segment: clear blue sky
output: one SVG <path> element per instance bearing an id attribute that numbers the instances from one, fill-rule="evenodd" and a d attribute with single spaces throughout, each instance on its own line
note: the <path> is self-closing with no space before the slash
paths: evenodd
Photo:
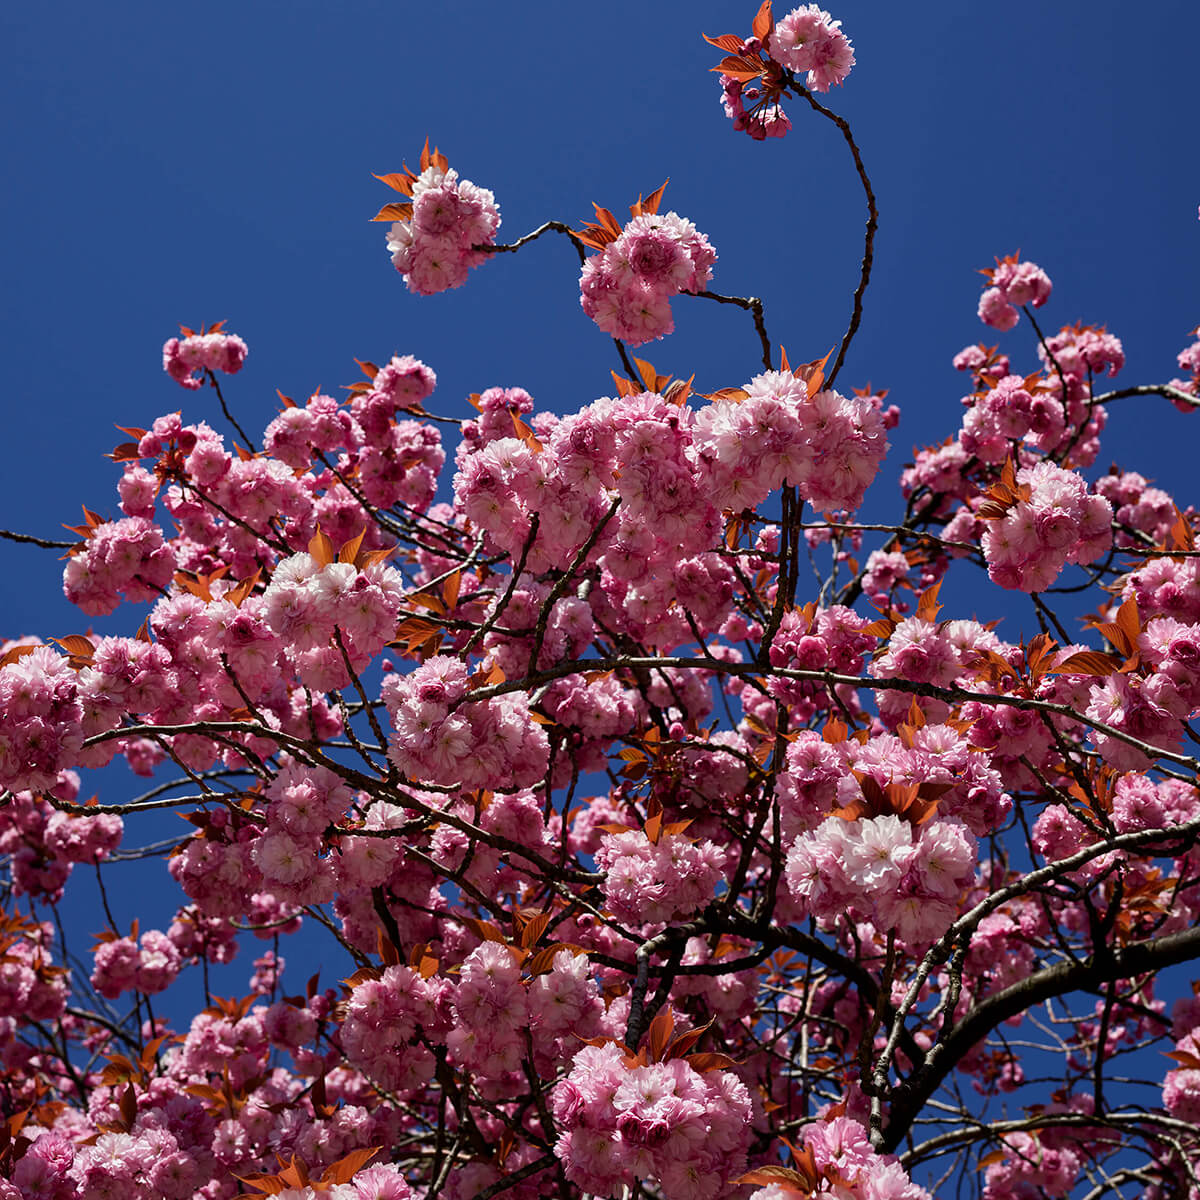
<path id="1" fill-rule="evenodd" d="M 694 220 L 718 249 L 714 290 L 765 297 L 771 333 L 797 361 L 821 356 L 843 333 L 861 251 L 863 203 L 839 134 L 795 102 L 791 136 L 761 145 L 734 133 L 719 109 L 714 50 L 699 33 L 748 32 L 756 5 L 724 2 L 503 5 L 215 1 L 198 7 L 130 0 L 105 5 L 8 3 L 0 14 L 2 139 L 4 472 L 0 472 L 0 525 L 54 537 L 87 506 L 115 517 L 117 469 L 101 456 L 121 439 L 113 425 L 144 425 L 168 409 L 221 424 L 210 393 L 184 393 L 161 372 L 160 346 L 178 327 L 223 319 L 250 344 L 248 365 L 225 391 L 242 422 L 257 433 L 276 411 L 275 387 L 299 398 L 355 379 L 354 357 L 383 361 L 394 351 L 422 356 L 440 375 L 435 410 L 461 414 L 465 394 L 493 385 L 525 385 L 544 407 L 562 413 L 611 391 L 613 348 L 579 311 L 575 252 L 555 238 L 485 265 L 462 290 L 424 300 L 408 295 L 368 217 L 391 195 L 370 176 L 414 163 L 427 134 L 464 176 L 496 191 L 507 241 L 549 218 L 579 222 L 595 200 L 617 211 L 670 176 L 665 205 Z M 921 5 L 859 2 L 838 8 L 859 63 L 828 103 L 851 120 L 880 201 L 881 224 L 864 325 L 840 383 L 888 386 L 904 414 L 872 506 L 879 515 L 910 448 L 955 432 L 963 384 L 949 360 L 967 342 L 999 339 L 1026 371 L 1036 366 L 1027 327 L 996 336 L 977 323 L 978 269 L 1018 247 L 1056 282 L 1045 323 L 1104 322 L 1125 342 L 1128 383 L 1165 381 L 1200 314 L 1200 162 L 1195 154 L 1200 6 L 1192 0 L 1072 3 L 935 1 Z M 756 342 L 745 314 L 696 301 L 675 301 L 678 333 L 638 352 L 704 390 L 743 383 L 756 371 Z M 1198 424 L 1156 399 L 1115 407 L 1100 468 L 1113 458 L 1156 478 L 1188 504 Z M 0 633 L 79 633 L 89 621 L 62 599 L 55 553 L 1 543 Z M 97 629 L 133 632 L 139 615 Z"/>

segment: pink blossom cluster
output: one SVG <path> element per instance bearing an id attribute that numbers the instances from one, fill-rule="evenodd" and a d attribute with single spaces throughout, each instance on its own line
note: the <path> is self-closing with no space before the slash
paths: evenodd
<path id="1" fill-rule="evenodd" d="M 128 937 L 101 941 L 95 950 L 91 982 L 99 993 L 109 999 L 117 999 L 123 992 L 135 989 L 146 994 L 162 992 L 174 981 L 182 966 L 179 952 L 167 934 L 157 930 L 147 930 L 138 940 Z"/>
<path id="2" fill-rule="evenodd" d="M 175 1135 L 162 1125 L 147 1122 L 136 1127 L 134 1132 L 108 1132 L 100 1134 L 93 1144 L 81 1147 L 76 1152 L 67 1176 L 76 1196 L 108 1200 L 186 1200 L 204 1183 L 194 1159 L 181 1149 Z"/>
<path id="3" fill-rule="evenodd" d="M 267 829 L 253 843 L 250 853 L 267 890 L 280 902 L 296 904 L 325 903 L 332 899 L 334 891 L 334 862 L 324 851 L 323 835 L 326 829 L 343 818 L 353 798 L 349 789 L 329 768 L 307 767 L 285 756 L 282 766 L 262 794 L 269 800 Z"/>
<path id="4" fill-rule="evenodd" d="M 284 407 L 281 413 L 268 424 L 264 432 L 264 448 L 267 454 L 296 470 L 307 470 L 315 454 L 331 453 L 355 442 L 355 431 L 350 414 L 332 397 L 318 393 L 311 396 L 303 407 L 294 404 Z"/>
<path id="5" fill-rule="evenodd" d="M 1013 329 L 1019 318 L 1018 309 L 1026 305 L 1040 307 L 1045 304 L 1051 294 L 1052 284 L 1047 274 L 1033 262 L 1020 262 L 1014 257 L 998 262 L 997 267 L 985 272 L 990 284 L 980 296 L 978 314 L 983 323 L 1003 331 Z"/>
<path id="6" fill-rule="evenodd" d="M 172 547 L 165 543 L 161 529 L 144 517 L 136 516 L 99 524 L 90 529 L 83 549 L 70 558 L 64 572 L 63 591 L 67 598 L 90 616 L 107 615 L 116 609 L 122 597 L 129 602 L 151 600 L 162 594 L 173 577 L 177 562 Z"/>
<path id="7" fill-rule="evenodd" d="M 1092 685 L 1085 715 L 1121 731 L 1150 746 L 1168 750 L 1177 749 L 1184 735 L 1180 712 L 1190 712 L 1190 701 L 1195 697 L 1191 669 L 1176 661 L 1165 665 L 1174 671 L 1176 678 L 1169 673 L 1155 674 L 1147 679 L 1129 675 L 1113 674 Z M 1145 750 L 1094 729 L 1091 735 L 1097 749 L 1106 762 L 1119 770 L 1144 770 L 1150 765 L 1151 757 Z M 1184 676 L 1182 695 L 1177 680 L 1179 675 Z"/>
<path id="8" fill-rule="evenodd" d="M 687 838 L 682 831 L 664 831 L 653 841 L 644 831 L 632 829 L 626 832 L 605 834 L 595 854 L 596 865 L 605 873 L 601 887 L 608 907 L 617 919 L 635 925 L 655 924 L 687 919 L 711 900 L 716 886 L 723 881 L 723 870 L 727 857 L 726 851 L 711 841 Z"/>
<path id="9" fill-rule="evenodd" d="M 1189 624 L 1200 623 L 1200 558 L 1173 558 L 1164 556 L 1154 558 L 1128 575 L 1121 594 L 1123 599 L 1134 598 L 1137 602 L 1139 614 L 1144 621 L 1154 616 L 1169 616 Z"/>
<path id="10" fill-rule="evenodd" d="M 261 601 L 263 617 L 272 632 L 288 647 L 296 662 L 298 676 L 304 684 L 323 690 L 347 684 L 343 655 L 360 671 L 393 636 L 405 588 L 400 572 L 377 561 L 358 566 L 351 562 L 337 561 L 321 565 L 306 552 L 279 561 Z"/>
<path id="11" fill-rule="evenodd" d="M 1077 325 L 1064 327 L 1059 333 L 1039 342 L 1037 351 L 1048 371 L 1061 372 L 1069 378 L 1083 382 L 1094 376 L 1105 374 L 1114 378 L 1126 364 L 1122 341 L 1102 328 Z"/>
<path id="12" fill-rule="evenodd" d="M 248 346 L 239 336 L 217 331 L 208 333 L 168 339 L 163 348 L 163 366 L 165 371 L 183 387 L 193 390 L 203 387 L 204 378 L 197 376 L 197 372 L 221 372 L 233 374 L 240 370 L 248 353 Z"/>
<path id="13" fill-rule="evenodd" d="M 1163 1104 L 1170 1115 L 1179 1121 L 1194 1125 L 1200 1124 L 1200 1024 L 1176 1041 L 1175 1054 L 1189 1056 L 1195 1061 L 1196 1065 L 1183 1065 L 1166 1073 L 1163 1089 Z"/>
<path id="14" fill-rule="evenodd" d="M 615 1043 L 583 1046 L 575 1058 L 569 1075 L 553 1090 L 551 1106 L 560 1133 L 554 1150 L 570 1180 L 588 1192 L 609 1197 L 638 1180 L 654 1181 L 665 1200 L 713 1200 L 743 1165 L 752 1105 L 745 1086 L 731 1071 L 696 1072 L 684 1058 L 642 1065 L 627 1065 L 624 1049 Z"/>
<path id="15" fill-rule="evenodd" d="M 435 1059 L 420 1036 L 443 1045 L 453 1023 L 449 1004 L 452 987 L 448 980 L 437 976 L 423 978 L 407 966 L 396 965 L 358 983 L 351 989 L 339 1038 L 347 1059 L 377 1086 L 404 1097 L 420 1090 L 434 1077 Z"/>
<path id="16" fill-rule="evenodd" d="M 489 255 L 476 247 L 493 245 L 501 219 L 493 192 L 460 178 L 454 168 L 443 169 L 431 162 L 412 183 L 412 218 L 393 222 L 387 234 L 387 246 L 396 270 L 402 274 L 410 291 L 419 295 L 429 295 L 463 285 L 470 268 L 480 264 Z"/>
<path id="17" fill-rule="evenodd" d="M 885 650 L 870 663 L 869 674 L 880 679 L 900 679 L 948 687 L 965 675 L 982 650 L 1001 650 L 1001 645 L 996 636 L 976 621 L 962 620 L 934 622 L 915 615 L 902 621 L 892 631 Z M 889 727 L 894 728 L 906 720 L 913 704 L 913 697 L 905 693 L 880 689 L 875 693 L 881 720 Z M 916 697 L 917 706 L 928 720 L 943 721 L 949 713 L 949 706 L 943 701 L 926 697 Z"/>
<path id="18" fill-rule="evenodd" d="M 820 1177 L 818 1189 L 811 1195 L 835 1197 L 839 1200 L 932 1200 L 929 1192 L 913 1182 L 893 1156 L 879 1154 L 872 1146 L 864 1126 L 852 1117 L 837 1116 L 805 1125 L 804 1144 Z M 779 1184 L 769 1184 L 752 1193 L 749 1200 L 785 1200 L 791 1190 Z"/>
<path id="19" fill-rule="evenodd" d="M 841 29 L 841 23 L 816 4 L 811 3 L 794 10 L 777 21 L 766 41 L 766 50 L 771 58 L 787 69 L 798 74 L 805 73 L 807 87 L 822 94 L 832 86 L 842 84 L 855 62 L 852 45 Z"/>
<path id="20" fill-rule="evenodd" d="M 1183 392 L 1200 398 L 1200 325 L 1190 332 L 1195 340 L 1177 355 L 1177 359 L 1179 367 L 1191 373 L 1191 379 L 1174 379 L 1170 381 L 1172 386 Z M 1172 401 L 1180 411 L 1192 412 L 1197 406 L 1180 400 Z"/>
<path id="21" fill-rule="evenodd" d="M 820 511 L 854 510 L 876 475 L 888 447 L 884 423 L 879 407 L 862 397 L 847 398 L 829 389 L 810 396 L 804 381 L 789 371 L 772 371 L 755 377 L 745 388 L 745 398 L 716 400 L 697 414 L 694 439 L 697 450 L 709 466 L 713 502 L 719 507 L 736 511 L 757 506 L 784 483 L 797 485 L 801 495 Z"/>
<path id="22" fill-rule="evenodd" d="M 41 646 L 0 668 L 0 786 L 13 790 L 54 788 L 59 780 L 59 772 L 73 764 L 82 746 L 82 708 L 79 701 L 76 675 L 67 658 L 48 647 Z"/>
<path id="23" fill-rule="evenodd" d="M 430 658 L 405 677 L 390 676 L 384 683 L 382 695 L 394 728 L 388 754 L 393 763 L 409 777 L 427 782 L 471 788 L 526 787 L 543 778 L 548 758 L 548 741 L 541 727 L 530 719 L 528 694 L 514 691 L 483 702 L 470 702 L 467 667 L 462 661 L 442 654 Z"/>
<path id="24" fill-rule="evenodd" d="M 881 930 L 894 930 L 902 941 L 912 947 L 927 946 L 945 931 L 958 913 L 958 901 L 964 889 L 973 882 L 977 842 L 966 827 L 956 820 L 935 820 L 916 826 L 896 815 L 851 820 L 831 815 L 816 830 L 798 836 L 787 856 L 786 879 L 792 895 L 808 915 L 830 921 L 851 907 Z"/>
<path id="25" fill-rule="evenodd" d="M 1095 485 L 1096 492 L 1109 500 L 1115 511 L 1115 521 L 1119 528 L 1115 531 L 1117 546 L 1127 547 L 1140 543 L 1135 534 L 1139 532 L 1149 535 L 1157 545 L 1165 545 L 1177 517 L 1175 505 L 1170 495 L 1161 489 L 1153 486 L 1139 473 L 1128 471 L 1112 471 L 1098 479 Z"/>
<path id="26" fill-rule="evenodd" d="M 990 1163 L 985 1169 L 983 1200 L 1007 1200 L 1011 1197 L 1029 1195 L 1068 1195 L 1079 1177 L 1083 1164 L 1080 1154 L 1064 1139 L 1055 1137 L 1053 1131 L 1040 1131 L 1033 1133 L 1018 1132 L 1006 1135 L 1001 1139 L 1006 1154 L 1002 1161 Z"/>
<path id="27" fill-rule="evenodd" d="M 1048 386 L 1030 385 L 1017 375 L 1006 375 L 977 399 L 965 415 L 959 441 L 965 451 L 985 463 L 1000 464 L 1011 455 L 1013 440 L 1027 439 L 1044 453 L 1050 453 L 1062 442 L 1067 429 L 1067 421 L 1063 406 Z"/>
<path id="28" fill-rule="evenodd" d="M 665 214 L 646 213 L 632 218 L 614 241 L 584 263 L 580 280 L 582 308 L 601 330 L 636 347 L 673 331 L 675 325 L 668 300 L 678 292 L 702 292 L 712 277 L 711 267 L 717 256 L 707 238 L 690 222 L 673 212 Z"/>
<path id="29" fill-rule="evenodd" d="M 53 933 L 49 925 L 23 921 L 19 930 L 6 932 L 0 942 L 0 1022 L 10 1018 L 40 1021 L 58 1019 L 65 1009 L 68 993 L 67 973 L 64 968 L 54 965 L 52 951 Z M 12 1029 L 0 1025 L 0 1040 Z"/>
<path id="30" fill-rule="evenodd" d="M 1018 499 L 1004 514 L 990 521 L 983 537 L 983 549 L 990 578 L 1002 587 L 1038 593 L 1051 585 L 1067 562 L 1088 564 L 1107 551 L 1112 543 L 1112 507 L 1102 495 L 1088 494 L 1086 482 L 1077 474 L 1045 461 L 1018 470 L 1016 477 L 1018 485 L 1027 485 L 1031 493 L 1027 499 Z"/>
<path id="31" fill-rule="evenodd" d="M 123 828 L 121 817 L 110 814 L 79 815 L 78 811 L 56 811 L 46 799 L 28 792 L 18 792 L 6 801 L 4 826 L 0 828 L 0 854 L 8 856 L 13 892 L 57 902 L 75 863 L 101 863 L 120 844 Z M 80 778 L 72 771 L 62 771 L 50 793 L 55 801 L 76 802 Z"/>

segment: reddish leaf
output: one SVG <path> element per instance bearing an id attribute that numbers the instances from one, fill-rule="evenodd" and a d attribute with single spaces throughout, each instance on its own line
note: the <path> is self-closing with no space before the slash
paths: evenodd
<path id="1" fill-rule="evenodd" d="M 6 652 L 0 659 L 0 669 L 18 661 L 39 647 L 36 645 L 19 645 Z"/>
<path id="2" fill-rule="evenodd" d="M 754 37 L 765 43 L 774 28 L 771 0 L 764 0 L 753 21 L 752 30 Z"/>
<path id="3" fill-rule="evenodd" d="M 372 222 L 382 222 L 407 221 L 412 219 L 414 206 L 410 203 L 393 203 L 385 204 L 371 219 Z"/>
<path id="4" fill-rule="evenodd" d="M 651 1061 L 656 1062 L 661 1061 L 668 1045 L 674 1028 L 674 1017 L 670 1006 L 666 1006 L 651 1022 L 648 1033 L 648 1048 Z"/>
<path id="5" fill-rule="evenodd" d="M 1071 655 L 1061 663 L 1049 669 L 1045 674 L 1078 674 L 1100 676 L 1108 676 L 1120 668 L 1122 660 L 1112 655 L 1096 651 L 1083 651 Z"/>
<path id="6" fill-rule="evenodd" d="M 937 599 L 942 580 L 939 580 L 919 595 L 916 614 L 918 618 L 931 624 L 935 623 L 942 606 Z"/>
<path id="7" fill-rule="evenodd" d="M 583 947 L 570 943 L 555 942 L 536 952 L 526 963 L 526 969 L 529 974 L 535 976 L 547 973 L 552 969 L 554 960 L 558 953 L 564 950 L 569 950 L 576 956 L 587 952 Z"/>
<path id="8" fill-rule="evenodd" d="M 759 59 L 750 55 L 734 54 L 725 58 L 716 67 L 710 68 L 711 71 L 720 73 L 745 83 L 761 77 L 765 73 L 766 65 Z"/>
<path id="9" fill-rule="evenodd" d="M 313 536 L 308 545 L 308 552 L 320 568 L 332 564 L 335 560 L 333 545 L 331 539 L 318 526 L 317 531 Z"/>
<path id="10" fill-rule="evenodd" d="M 518 944 L 524 949 L 532 949 L 542 937 L 552 917 L 551 912 L 543 912 L 530 917 L 524 917 L 518 912 L 515 919 L 519 927 L 519 935 Z"/>
<path id="11" fill-rule="evenodd" d="M 327 1167 L 320 1178 L 321 1184 L 330 1185 L 349 1183 L 355 1174 L 360 1170 L 381 1150 L 383 1146 L 376 1146 L 353 1150 Z"/>
<path id="12" fill-rule="evenodd" d="M 363 531 L 343 544 L 338 552 L 337 560 L 342 563 L 355 563 L 365 535 L 365 526 Z"/>
<path id="13" fill-rule="evenodd" d="M 740 52 L 744 43 L 741 38 L 734 34 L 720 35 L 714 38 L 702 33 L 702 38 L 710 44 L 729 53 L 736 53 Z"/>

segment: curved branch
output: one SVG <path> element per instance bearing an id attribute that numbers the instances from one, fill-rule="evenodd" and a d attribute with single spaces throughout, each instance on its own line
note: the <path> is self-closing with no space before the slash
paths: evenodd
<path id="1" fill-rule="evenodd" d="M 874 192 L 862 161 L 861 154 L 846 120 L 818 102 L 807 88 L 794 81 L 791 90 L 809 103 L 812 108 L 833 122 L 841 132 L 849 148 L 867 200 L 868 212 L 859 282 L 854 294 L 852 314 L 848 328 L 842 339 L 834 364 L 825 382 L 825 388 L 831 388 L 844 362 L 845 356 L 861 322 L 864 295 L 870 279 L 873 264 L 874 240 L 878 227 L 878 212 Z"/>
<path id="2" fill-rule="evenodd" d="M 1077 962 L 1063 962 L 1026 977 L 978 1003 L 954 1027 L 947 1038 L 932 1047 L 920 1071 L 892 1091 L 892 1103 L 878 1148 L 892 1153 L 908 1131 L 911 1122 L 960 1059 L 988 1033 L 1009 1018 L 1067 992 L 1095 990 L 1109 982 L 1153 972 L 1200 957 L 1200 925 L 1183 931 L 1113 949 Z"/>

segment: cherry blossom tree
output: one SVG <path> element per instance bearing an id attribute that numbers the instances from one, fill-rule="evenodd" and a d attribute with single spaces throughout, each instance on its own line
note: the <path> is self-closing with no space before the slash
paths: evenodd
<path id="1" fill-rule="evenodd" d="M 1093 476 L 1110 405 L 1134 396 L 1200 407 L 1200 328 L 1167 383 L 1125 385 L 1121 341 L 1101 327 L 1054 324 L 1051 276 L 1013 254 L 986 271 L 978 317 L 1004 340 L 957 351 L 965 392 L 961 426 L 906 467 L 893 523 L 857 520 L 900 415 L 879 390 L 840 389 L 871 279 L 878 204 L 851 127 L 824 102 L 855 64 L 842 23 L 811 3 L 776 20 L 764 3 L 748 36 L 710 37 L 726 116 L 755 140 L 789 134 L 783 103 L 837 126 L 866 201 L 864 249 L 844 337 L 791 362 L 759 300 L 720 293 L 715 247 L 655 189 L 617 216 L 546 224 L 504 244 L 497 200 L 426 143 L 417 166 L 377 177 L 400 197 L 380 209 L 394 266 L 415 296 L 440 292 L 550 234 L 578 256 L 581 309 L 616 345 L 611 394 L 559 415 L 516 386 L 481 391 L 467 421 L 437 410 L 435 369 L 410 354 L 370 363 L 344 400 L 318 392 L 249 437 L 224 396 L 248 346 L 220 323 L 167 341 L 164 371 L 197 400 L 212 394 L 229 428 L 171 412 L 116 447 L 120 517 L 86 511 L 67 552 L 63 590 L 88 618 L 127 613 L 129 634 L 23 637 L 3 644 L 0 674 L 0 845 L 7 873 L 0 927 L 0 1200 L 251 1196 L 474 1200 L 495 1196 L 916 1200 L 954 1188 L 996 1199 L 1200 1196 L 1200 942 L 1200 805 L 1192 719 L 1200 710 L 1200 587 L 1194 513 L 1129 469 Z M 181 902 L 168 928 L 121 927 L 108 910 L 87 953 L 60 909 L 76 869 L 118 878 L 125 838 L 163 808 L 184 814 L 193 831 L 160 850 Z M 691 296 L 743 311 L 753 352 L 741 377 L 705 394 L 629 351 L 668 334 Z M 1019 609 L 1041 632 L 1017 643 L 938 601 L 949 570 L 984 579 L 998 614 Z M 250 937 L 265 940 L 246 996 L 220 997 L 207 981 Z M 149 784 L 140 796 L 83 798 L 83 776 L 120 761 Z M 161 1012 L 182 977 L 203 979 L 205 1008 L 178 1025 Z M 324 938 L 320 963 L 284 965 L 301 928 Z"/>

